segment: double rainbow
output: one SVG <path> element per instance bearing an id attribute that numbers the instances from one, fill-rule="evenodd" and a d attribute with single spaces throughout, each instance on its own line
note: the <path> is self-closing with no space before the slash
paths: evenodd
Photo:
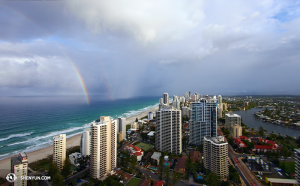
<path id="1" fill-rule="evenodd" d="M 57 43 L 55 43 L 57 47 L 69 61 L 74 71 L 82 89 L 87 105 L 90 105 L 90 101 L 85 83 L 80 72 L 75 64 L 71 58 L 63 48 Z M 47 32 L 32 20 L 25 15 L 20 12 L 13 9 L 2 4 L 3 6 L 24 18 L 35 26 L 37 27 L 49 36 L 51 35 L 47 33 Z M 102 73 L 104 76 L 106 83 L 109 95 L 110 100 L 114 101 L 113 96 L 109 82 L 108 77 L 104 69 L 104 67 L 102 67 Z"/>

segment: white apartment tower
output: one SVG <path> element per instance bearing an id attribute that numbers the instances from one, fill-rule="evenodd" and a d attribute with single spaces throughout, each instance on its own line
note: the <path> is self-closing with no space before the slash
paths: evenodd
<path id="1" fill-rule="evenodd" d="M 153 112 L 149 112 L 148 115 L 148 120 L 153 120 Z"/>
<path id="2" fill-rule="evenodd" d="M 81 154 L 82 156 L 86 156 L 90 155 L 90 139 L 89 130 L 88 132 L 87 130 L 83 132 L 81 136 L 80 147 Z"/>
<path id="3" fill-rule="evenodd" d="M 111 173 L 116 168 L 117 148 L 117 134 L 116 127 L 117 121 L 113 121 L 107 116 L 100 116 L 100 122 L 91 122 L 91 129 L 90 133 L 91 137 L 90 156 L 90 173 L 92 178 L 99 179 L 104 177 Z"/>
<path id="4" fill-rule="evenodd" d="M 231 126 L 233 125 L 237 125 L 241 126 L 241 116 L 238 115 L 231 112 L 227 114 L 225 114 L 225 127 L 229 130 L 231 130 Z"/>
<path id="5" fill-rule="evenodd" d="M 163 96 L 163 104 L 169 105 L 169 97 L 168 93 L 164 93 Z"/>
<path id="6" fill-rule="evenodd" d="M 172 103 L 173 108 L 178 109 L 176 110 L 180 110 L 180 102 L 178 98 L 177 97 L 176 95 L 175 101 L 174 99 Z"/>
<path id="7" fill-rule="evenodd" d="M 171 109 L 163 109 L 159 111 L 156 111 L 156 118 L 155 139 L 155 149 L 162 152 L 166 151 L 170 153 L 172 153 L 181 154 L 182 150 L 182 133 L 181 110 Z"/>
<path id="8" fill-rule="evenodd" d="M 204 159 L 204 167 L 217 174 L 222 180 L 226 180 L 229 175 L 228 153 L 228 143 L 226 142 L 225 141 L 223 136 L 219 136 L 217 137 L 204 137 L 204 144 L 203 148 L 204 154 L 203 153 Z"/>
<path id="9" fill-rule="evenodd" d="M 218 97 L 218 104 L 222 106 L 222 96 L 220 94 Z"/>
<path id="10" fill-rule="evenodd" d="M 216 137 L 217 135 L 217 100 L 210 97 L 206 96 L 206 98 L 203 98 L 199 100 L 201 101 L 191 102 L 190 109 L 191 107 L 190 115 L 189 128 L 190 130 L 189 143 L 195 145 L 199 145 L 202 143 L 205 136 L 210 137 Z"/>
<path id="11" fill-rule="evenodd" d="M 239 138 L 237 137 L 242 136 L 242 126 L 240 125 L 238 125 L 234 124 L 236 125 L 231 125 L 231 136 L 234 138 Z"/>
<path id="12" fill-rule="evenodd" d="M 18 157 L 12 157 L 11 160 L 11 173 L 14 173 L 16 175 L 17 179 L 13 182 L 13 186 L 27 186 L 27 180 L 21 180 L 20 177 L 23 176 L 28 176 L 28 165 L 27 156 L 25 152 L 21 152 Z"/>
<path id="13" fill-rule="evenodd" d="M 64 163 L 64 162 L 66 158 L 66 134 L 59 134 L 58 136 L 54 136 L 53 139 L 53 161 L 56 163 L 59 170 L 62 170 Z"/>
<path id="14" fill-rule="evenodd" d="M 300 186 L 300 149 L 295 149 L 296 153 L 296 164 L 295 169 L 296 175 L 295 177 L 297 181 L 297 186 Z"/>

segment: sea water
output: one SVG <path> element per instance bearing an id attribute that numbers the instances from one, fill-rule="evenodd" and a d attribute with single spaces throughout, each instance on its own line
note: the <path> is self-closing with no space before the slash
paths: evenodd
<path id="1" fill-rule="evenodd" d="M 64 132 L 69 137 L 81 133 L 86 129 L 90 127 L 89 123 L 98 119 L 102 116 L 109 116 L 113 118 L 124 117 L 130 117 L 138 114 L 142 112 L 158 106 L 159 97 L 142 97 L 126 99 L 104 100 L 100 97 L 92 96 L 89 106 L 82 97 L 78 96 L 69 97 L 0 97 L 0 159 L 16 154 L 22 151 L 29 152 L 43 148 L 52 144 L 53 136 Z"/>

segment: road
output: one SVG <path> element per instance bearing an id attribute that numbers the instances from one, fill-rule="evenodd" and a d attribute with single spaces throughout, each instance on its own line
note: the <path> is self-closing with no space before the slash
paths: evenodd
<path id="1" fill-rule="evenodd" d="M 245 165 L 244 163 L 239 160 L 237 155 L 234 152 L 231 146 L 232 145 L 228 145 L 228 154 L 230 158 L 235 165 L 235 167 L 238 171 L 244 181 L 247 186 L 260 186 L 262 185 L 254 176 L 250 171 Z"/>

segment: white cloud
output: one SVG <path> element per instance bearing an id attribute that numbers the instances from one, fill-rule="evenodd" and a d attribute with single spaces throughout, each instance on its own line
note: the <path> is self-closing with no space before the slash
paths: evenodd
<path id="1" fill-rule="evenodd" d="M 164 1 L 155 0 L 153 1 L 141 1 L 137 0 L 121 1 L 114 0 L 106 1 L 97 1 L 93 0 L 83 1 L 76 1 L 70 0 L 66 2 L 69 10 L 75 15 L 86 22 L 89 27 L 96 33 L 111 32 L 117 33 L 122 32 L 132 36 L 142 42 L 148 42 L 163 39 L 174 40 L 183 38 L 187 31 L 194 28 L 201 23 L 204 18 L 203 10 L 203 1 L 187 1 L 183 0 L 175 1 L 170 0 Z"/>

